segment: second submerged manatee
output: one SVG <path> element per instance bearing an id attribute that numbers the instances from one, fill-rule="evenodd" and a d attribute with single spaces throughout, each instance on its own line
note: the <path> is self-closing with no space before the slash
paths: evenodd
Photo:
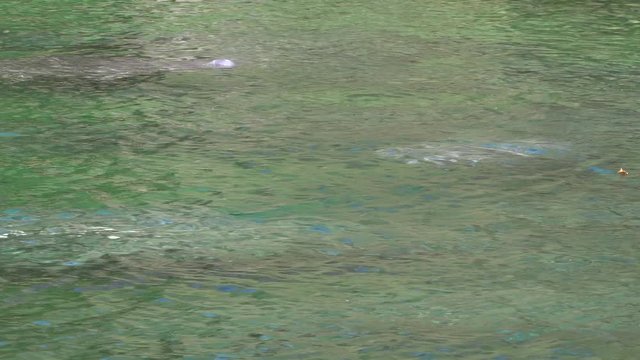
<path id="1" fill-rule="evenodd" d="M 133 57 L 113 57 L 91 56 L 70 55 L 66 56 L 36 57 L 4 60 L 0 61 L 0 79 L 12 82 L 31 81 L 41 79 L 54 78 L 62 81 L 66 80 L 81 79 L 92 81 L 108 81 L 115 80 L 167 71 L 185 71 L 203 69 L 230 69 L 235 67 L 235 63 L 231 60 L 227 59 L 204 60 L 200 59 L 174 60 Z"/>

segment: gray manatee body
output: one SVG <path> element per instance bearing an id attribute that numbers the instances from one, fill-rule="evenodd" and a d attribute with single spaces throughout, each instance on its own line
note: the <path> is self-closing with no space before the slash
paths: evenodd
<path id="1" fill-rule="evenodd" d="M 432 142 L 403 147 L 394 147 L 375 151 L 382 157 L 401 161 L 410 164 L 428 163 L 446 167 L 455 166 L 474 166 L 481 162 L 502 160 L 507 161 L 529 158 L 560 158 L 565 156 L 568 150 L 566 145 L 543 141 L 521 141 L 499 142 L 444 142 Z"/>
<path id="2" fill-rule="evenodd" d="M 75 79 L 89 81 L 111 81 L 169 71 L 185 71 L 212 68 L 231 68 L 235 65 L 232 61 L 224 59 L 210 60 L 171 60 L 129 57 L 109 57 L 70 55 L 68 56 L 39 57 L 4 60 L 0 61 L 0 79 L 11 82 L 35 81 L 40 80 L 55 79 L 61 81 L 71 81 Z"/>

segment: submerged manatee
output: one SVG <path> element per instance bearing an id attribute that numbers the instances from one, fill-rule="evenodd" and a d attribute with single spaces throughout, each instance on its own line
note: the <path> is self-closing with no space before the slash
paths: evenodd
<path id="1" fill-rule="evenodd" d="M 93 81 L 108 81 L 121 79 L 167 71 L 185 71 L 211 68 L 222 69 L 229 69 L 235 67 L 235 63 L 228 59 L 202 60 L 173 60 L 129 57 L 71 56 L 38 57 L 6 60 L 0 61 L 0 79 L 17 82 L 51 78 L 70 81 L 74 79 Z"/>
<path id="2" fill-rule="evenodd" d="M 444 142 L 440 143 L 426 143 L 413 146 L 387 148 L 376 151 L 380 156 L 402 161 L 408 164 L 416 164 L 423 162 L 435 164 L 440 166 L 451 165 L 461 165 L 474 166 L 483 161 L 496 161 L 520 158 L 545 157 L 551 158 L 561 156 L 566 152 L 566 146 L 546 142 L 526 141 L 515 141 L 517 142 L 467 143 Z"/>

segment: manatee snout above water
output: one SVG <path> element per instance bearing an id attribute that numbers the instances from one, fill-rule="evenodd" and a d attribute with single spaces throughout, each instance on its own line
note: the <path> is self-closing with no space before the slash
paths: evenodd
<path id="1" fill-rule="evenodd" d="M 202 60 L 175 60 L 129 57 L 72 56 L 54 56 L 52 57 L 40 57 L 4 60 L 0 61 L 0 78 L 12 82 L 17 82 L 51 78 L 72 80 L 77 79 L 93 81 L 109 81 L 167 71 L 185 71 L 203 69 L 230 69 L 235 67 L 235 63 L 228 59 Z"/>
<path id="2" fill-rule="evenodd" d="M 215 59 L 205 65 L 215 68 L 226 69 L 234 68 L 235 67 L 235 63 L 231 60 L 227 59 Z"/>

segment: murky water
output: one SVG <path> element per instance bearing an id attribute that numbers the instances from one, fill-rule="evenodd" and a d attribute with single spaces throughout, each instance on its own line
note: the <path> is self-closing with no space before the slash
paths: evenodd
<path id="1" fill-rule="evenodd" d="M 4 359 L 537 359 L 634 359 L 640 348 L 639 216 L 637 123 L 640 92 L 640 7 L 632 2 L 470 1 L 362 1 L 340 2 L 295 1 L 9 1 L 0 3 L 0 164 L 0 356 Z M 191 66 L 217 58 L 234 60 L 234 70 Z M 625 177 L 615 174 L 621 166 L 631 173 Z M 46 66 L 64 58 L 65 67 Z"/>

